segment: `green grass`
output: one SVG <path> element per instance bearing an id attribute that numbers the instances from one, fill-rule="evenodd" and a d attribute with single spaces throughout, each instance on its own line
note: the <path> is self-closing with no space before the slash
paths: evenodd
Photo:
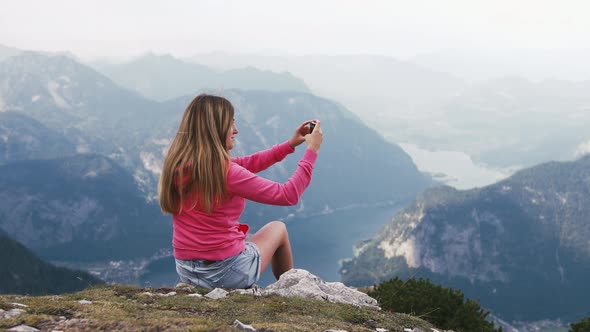
<path id="1" fill-rule="evenodd" d="M 322 331 L 328 329 L 338 329 L 350 331 L 375 331 L 376 326 L 395 331 L 403 330 L 404 327 L 418 327 L 427 332 L 432 325 L 420 319 L 404 314 L 400 314 L 342 304 L 336 304 L 305 298 L 289 298 L 277 296 L 256 297 L 251 295 L 232 294 L 227 298 L 216 300 L 186 296 L 193 292 L 207 293 L 201 289 L 154 289 L 117 285 L 93 287 L 80 292 L 58 296 L 40 296 L 36 297 L 9 295 L 0 296 L 0 307 L 7 309 L 11 308 L 10 302 L 18 302 L 27 305 L 26 313 L 14 318 L 0 321 L 0 330 L 18 325 L 25 324 L 43 330 L 105 330 L 150 331 L 175 330 L 186 331 L 235 331 L 232 324 L 236 319 L 253 326 L 260 331 Z M 145 291 L 153 293 L 166 293 L 176 290 L 177 296 L 166 297 L 142 295 Z M 79 300 L 90 300 L 93 304 L 79 304 Z"/>

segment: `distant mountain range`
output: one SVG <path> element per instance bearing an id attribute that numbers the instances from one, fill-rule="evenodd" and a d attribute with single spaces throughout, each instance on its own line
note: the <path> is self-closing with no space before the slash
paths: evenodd
<path id="1" fill-rule="evenodd" d="M 303 81 L 287 72 L 277 73 L 252 67 L 239 68 L 225 71 L 218 71 L 202 65 L 186 62 L 168 55 L 161 55 L 149 54 L 137 58 L 125 63 L 115 64 L 105 62 L 90 64 L 95 68 L 123 87 L 136 91 L 149 98 L 160 101 L 186 95 L 193 95 L 201 89 L 213 89 L 221 93 L 225 90 L 230 89 L 309 92 L 309 90 Z"/>
<path id="2" fill-rule="evenodd" d="M 416 142 L 432 149 L 457 150 L 465 152 L 483 164 L 504 167 L 517 165 L 526 167 L 552 160 L 571 160 L 583 154 L 583 146 L 590 138 L 586 123 L 590 123 L 590 115 L 588 111 L 590 103 L 590 81 L 574 82 L 553 80 L 536 83 L 519 77 L 506 77 L 475 84 L 445 103 L 430 117 L 429 121 L 419 122 L 412 134 L 417 136 Z M 424 132 L 429 132 L 429 137 L 425 138 Z M 394 132 L 391 137 L 396 137 Z"/>
<path id="3" fill-rule="evenodd" d="M 17 55 L 22 52 L 21 50 L 14 48 L 13 48 L 0 44 L 0 61 L 11 56 Z"/>
<path id="4" fill-rule="evenodd" d="M 486 187 L 464 191 L 458 191 L 449 187 L 440 187 L 428 190 L 419 196 L 416 201 L 399 213 L 373 238 L 358 244 L 355 257 L 343 265 L 341 272 L 345 283 L 353 285 L 368 285 L 397 276 L 405 278 L 413 276 L 430 278 L 447 286 L 462 289 L 467 297 L 481 299 L 482 305 L 504 319 L 525 321 L 551 318 L 555 319 L 574 320 L 590 314 L 587 300 L 590 295 L 587 284 L 590 279 L 590 187 L 590 155 L 573 162 L 551 162 L 520 171 L 508 179 Z"/>
<path id="5" fill-rule="evenodd" d="M 249 66 L 276 71 L 287 71 L 298 77 L 302 78 L 313 92 L 340 102 L 353 112 L 361 117 L 366 124 L 374 125 L 394 114 L 411 114 L 419 107 L 443 100 L 460 92 L 466 84 L 460 79 L 443 71 L 438 71 L 407 61 L 399 60 L 389 56 L 357 55 L 327 56 L 320 55 L 298 56 L 272 56 L 241 54 L 230 54 L 217 52 L 194 56 L 185 60 L 217 68 L 228 69 Z"/>
<path id="6" fill-rule="evenodd" d="M 75 271 L 60 267 L 56 267 L 43 261 L 22 245 L 8 237 L 0 229 L 0 261 L 2 265 L 2 269 L 0 269 L 0 294 L 25 294 L 32 295 L 55 294 L 66 293 L 78 291 L 90 286 L 103 283 L 102 281 L 85 272 Z"/>
<path id="7" fill-rule="evenodd" d="M 89 67 L 82 65 L 70 57 L 59 55 L 48 55 L 32 52 L 24 52 L 19 55 L 8 58 L 0 62 L 0 111 L 11 111 L 22 112 L 50 128 L 81 141 L 78 145 L 91 144 L 93 151 L 102 150 L 107 151 L 117 145 L 131 145 L 143 141 L 146 132 L 154 128 L 154 124 L 159 120 L 158 116 L 163 113 L 158 104 L 143 97 L 139 94 L 119 87 L 110 80 Z"/>
<path id="8" fill-rule="evenodd" d="M 590 151 L 590 139 L 583 125 L 588 121 L 588 81 L 545 80 L 536 82 L 517 76 L 500 76 L 496 74 L 489 78 L 468 82 L 453 75 L 453 66 L 427 65 L 436 60 L 431 57 L 401 61 L 391 57 L 365 55 L 345 56 L 276 56 L 212 53 L 181 60 L 168 55 L 148 54 L 123 63 L 93 63 L 94 68 L 125 88 L 159 101 L 195 94 L 202 89 L 220 93 L 233 88 L 247 90 L 311 92 L 340 102 L 343 106 L 357 114 L 361 120 L 392 142 L 407 142 L 429 150 L 463 151 L 477 163 L 500 168 L 521 168 L 552 160 L 570 160 Z M 109 128 L 121 128 L 109 123 Z M 508 69 L 503 75 L 513 73 Z"/>
<path id="9" fill-rule="evenodd" d="M 125 90 L 94 70 L 66 56 L 60 55 L 48 55 L 32 52 L 23 52 L 19 55 L 11 57 L 0 62 L 0 112 L 15 112 L 36 121 L 75 146 L 75 153 L 95 153 L 104 155 L 115 159 L 132 173 L 139 183 L 147 183 L 141 188 L 145 193 L 154 192 L 154 187 L 147 175 L 140 171 L 142 163 L 138 153 L 134 148 L 144 143 L 166 118 L 166 111 L 161 104 L 150 100 L 133 91 Z M 4 128 L 13 134 L 10 138 L 13 142 L 27 140 L 26 133 Z M 62 157 L 71 155 L 71 147 L 64 146 L 64 150 L 52 150 L 54 157 Z M 26 121 L 21 116 L 20 121 Z"/>

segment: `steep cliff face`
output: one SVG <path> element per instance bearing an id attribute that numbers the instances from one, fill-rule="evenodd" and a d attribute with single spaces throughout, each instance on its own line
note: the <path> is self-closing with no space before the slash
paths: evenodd
<path id="1" fill-rule="evenodd" d="M 76 153 L 75 144 L 61 134 L 44 126 L 39 122 L 20 113 L 7 111 L 9 112 L 0 112 L 0 165 L 6 163 L 13 161 L 32 159 L 46 159 L 69 155 Z"/>
<path id="2" fill-rule="evenodd" d="M 161 120 L 159 104 L 149 100 L 136 93 L 119 87 L 110 80 L 92 69 L 79 63 L 73 59 L 62 55 L 48 55 L 32 52 L 24 52 L 19 55 L 0 61 L 0 111 L 12 111 L 24 114 L 38 121 L 46 127 L 66 136 L 75 143 L 78 152 L 102 153 L 108 155 L 119 148 L 133 145 L 144 140 L 147 133 Z"/>
<path id="3" fill-rule="evenodd" d="M 396 276 L 418 275 L 431 278 L 448 285 L 462 288 L 468 297 L 481 298 L 482 304 L 504 317 L 533 319 L 582 315 L 580 301 L 590 295 L 585 289 L 587 280 L 590 276 L 590 178 L 590 155 L 573 162 L 552 162 L 521 171 L 508 179 L 487 187 L 466 191 L 458 191 L 448 187 L 435 188 L 424 193 L 410 206 L 395 216 L 387 226 L 374 238 L 359 245 L 356 257 L 345 263 L 342 270 L 343 280 L 351 284 L 369 284 Z"/>
<path id="4" fill-rule="evenodd" d="M 126 257 L 147 256 L 159 249 L 169 245 L 170 224 L 161 213 L 157 205 L 146 202 L 141 192 L 137 188 L 131 175 L 109 158 L 96 155 L 79 155 L 60 159 L 13 162 L 0 168 L 0 227 L 12 238 L 22 243 L 44 257 L 62 260 L 85 260 L 118 259 Z"/>

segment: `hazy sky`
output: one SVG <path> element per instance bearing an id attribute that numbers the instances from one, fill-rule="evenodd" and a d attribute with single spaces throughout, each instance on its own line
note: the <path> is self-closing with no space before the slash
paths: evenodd
<path id="1" fill-rule="evenodd" d="M 559 0 L 505 0 L 483 1 L 474 0 L 388 1 L 299 0 L 295 1 L 263 0 L 258 1 L 142 0 L 0 0 L 0 44 L 18 48 L 54 51 L 70 51 L 81 56 L 130 56 L 150 51 L 186 56 L 209 51 L 256 52 L 287 54 L 353 54 L 366 53 L 406 57 L 414 54 L 449 48 L 468 48 L 501 49 L 520 48 L 563 49 L 590 48 L 590 1 Z"/>

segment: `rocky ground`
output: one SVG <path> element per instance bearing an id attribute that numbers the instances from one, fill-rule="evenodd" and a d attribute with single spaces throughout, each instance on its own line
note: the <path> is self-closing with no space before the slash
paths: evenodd
<path id="1" fill-rule="evenodd" d="M 47 296 L 0 295 L 0 328 L 15 331 L 95 331 L 99 330 L 150 331 L 361 331 L 439 331 L 427 322 L 409 315 L 380 310 L 366 294 L 343 288 L 340 283 L 327 283 L 303 270 L 294 270 L 290 279 L 282 279 L 278 283 L 265 288 L 229 292 L 219 289 L 211 291 L 180 284 L 175 288 L 139 288 L 134 286 L 114 285 L 93 287 L 77 293 Z"/>

